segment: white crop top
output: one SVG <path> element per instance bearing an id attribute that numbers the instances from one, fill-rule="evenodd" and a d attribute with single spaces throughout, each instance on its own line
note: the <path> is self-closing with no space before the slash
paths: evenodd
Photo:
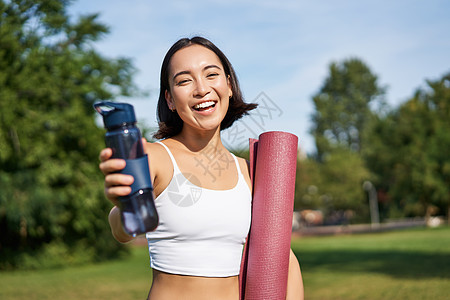
<path id="1" fill-rule="evenodd" d="M 226 190 L 215 190 L 202 188 L 194 184 L 189 180 L 190 176 L 182 174 L 172 154 L 166 145 L 158 141 L 167 151 L 173 164 L 173 176 L 168 186 L 155 200 L 155 204 L 159 217 L 159 224 L 156 230 L 145 234 L 148 242 L 151 267 L 161 271 L 174 274 L 209 277 L 225 277 L 239 275 L 243 247 L 250 227 L 251 215 L 251 193 L 238 164 L 236 157 L 232 153 L 238 173 L 238 182 L 233 188 Z"/>

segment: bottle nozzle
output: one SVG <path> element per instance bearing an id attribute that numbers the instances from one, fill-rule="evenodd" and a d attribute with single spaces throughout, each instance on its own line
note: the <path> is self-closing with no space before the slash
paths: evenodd
<path id="1" fill-rule="evenodd" d="M 107 101 L 98 102 L 93 105 L 95 110 L 102 115 L 105 127 L 110 128 L 120 125 L 124 123 L 135 123 L 136 119 L 134 109 L 132 105 L 127 103 L 119 103 Z"/>

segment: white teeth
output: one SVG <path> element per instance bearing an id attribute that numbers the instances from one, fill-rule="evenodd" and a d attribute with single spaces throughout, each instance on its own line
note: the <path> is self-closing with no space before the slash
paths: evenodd
<path id="1" fill-rule="evenodd" d="M 205 108 L 211 106 L 215 104 L 215 102 L 213 101 L 205 101 L 207 102 L 203 102 L 194 106 L 195 109 Z"/>

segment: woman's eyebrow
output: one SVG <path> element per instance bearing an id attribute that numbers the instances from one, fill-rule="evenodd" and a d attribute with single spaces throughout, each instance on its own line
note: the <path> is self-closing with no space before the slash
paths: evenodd
<path id="1" fill-rule="evenodd" d="M 173 76 L 173 80 L 175 80 L 177 76 L 188 74 L 188 75 L 192 73 L 191 72 L 187 70 L 183 71 L 181 71 L 177 73 Z M 213 65 L 208 65 L 203 68 L 203 71 L 205 71 L 209 69 L 215 68 L 221 70 L 221 68 L 217 65 L 211 64 Z"/>
<path id="2" fill-rule="evenodd" d="M 175 80 L 177 76 L 178 76 L 186 74 L 190 74 L 190 72 L 188 71 L 181 71 L 177 73 L 173 76 L 173 80 Z"/>
<path id="3" fill-rule="evenodd" d="M 203 69 L 204 71 L 212 68 L 216 68 L 220 70 L 222 69 L 218 66 L 213 64 L 214 65 L 209 65 L 203 68 L 205 69 Z"/>

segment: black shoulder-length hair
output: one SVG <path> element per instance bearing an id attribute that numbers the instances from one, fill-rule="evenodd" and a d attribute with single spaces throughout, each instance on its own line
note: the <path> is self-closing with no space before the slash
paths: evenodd
<path id="1" fill-rule="evenodd" d="M 192 38 L 183 38 L 177 41 L 167 52 L 162 64 L 160 78 L 160 91 L 157 109 L 157 113 L 159 124 L 159 130 L 154 134 L 154 138 L 161 139 L 172 137 L 181 132 L 183 126 L 183 122 L 176 111 L 172 112 L 168 106 L 165 97 L 165 90 L 170 91 L 169 82 L 169 66 L 172 56 L 178 51 L 186 47 L 193 45 L 200 45 L 214 52 L 219 58 L 224 68 L 225 74 L 227 77 L 229 76 L 232 89 L 232 98 L 231 96 L 228 110 L 220 126 L 221 131 L 231 126 L 235 121 L 239 119 L 250 111 L 256 108 L 258 104 L 252 103 L 245 103 L 243 97 L 236 74 L 230 62 L 220 49 L 207 39 L 202 37 L 197 36 Z"/>

